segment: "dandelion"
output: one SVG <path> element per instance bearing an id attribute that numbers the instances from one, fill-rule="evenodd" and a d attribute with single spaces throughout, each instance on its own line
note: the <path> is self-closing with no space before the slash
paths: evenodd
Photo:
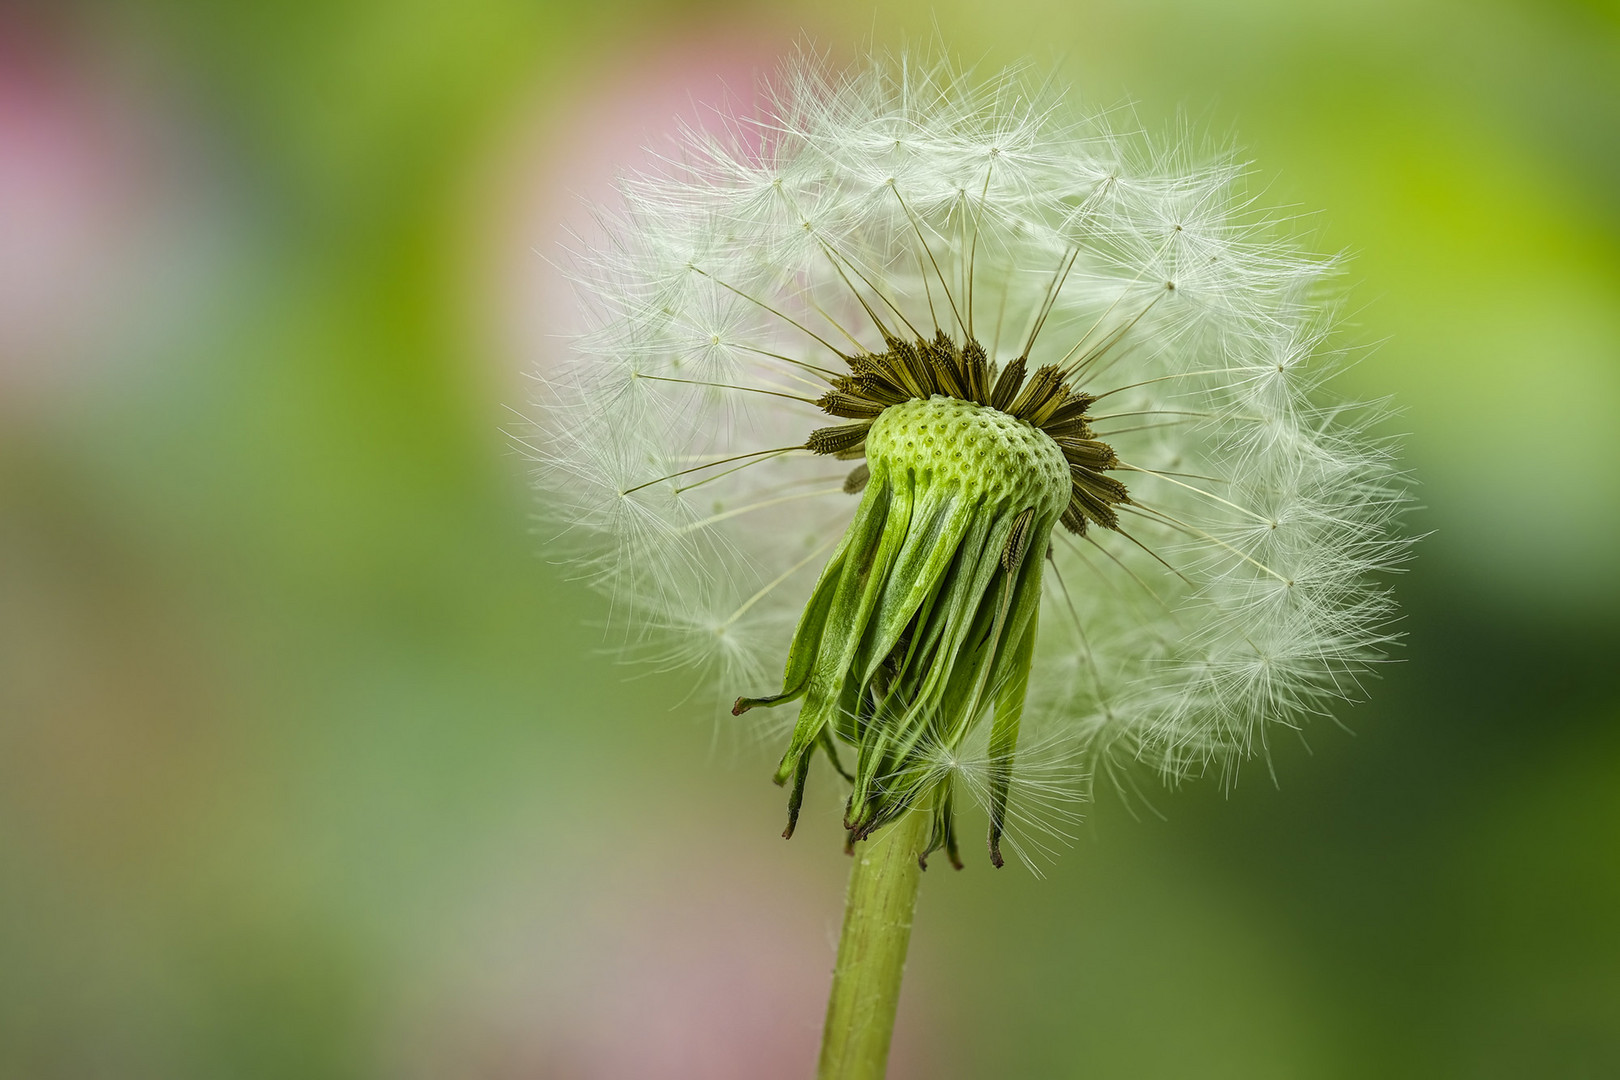
<path id="1" fill-rule="evenodd" d="M 1140 762 L 1171 780 L 1265 756 L 1270 737 L 1357 693 L 1357 677 L 1390 640 L 1391 599 L 1371 578 L 1406 552 L 1392 524 L 1405 495 L 1387 445 L 1366 434 L 1380 408 L 1329 401 L 1322 388 L 1343 357 L 1332 346 L 1331 259 L 1310 255 L 1244 193 L 1242 163 L 1120 130 L 1108 114 L 1080 117 L 1017 69 L 987 79 L 902 56 L 837 74 L 804 59 L 788 67 L 757 116 L 731 119 L 719 133 L 688 130 L 660 168 L 622 179 L 622 208 L 603 214 L 604 242 L 575 252 L 575 275 L 594 318 L 571 363 L 546 380 L 537 450 L 542 491 L 637 649 L 661 664 L 701 670 L 703 687 L 738 715 L 775 718 L 790 837 L 817 761 L 849 787 L 844 824 L 857 858 L 823 1054 L 824 1075 L 880 1075 L 919 868 L 937 851 L 960 867 L 957 814 L 963 796 L 985 806 L 990 861 L 999 868 L 1031 725 L 1083 756 L 1090 773 L 1121 777 Z"/>

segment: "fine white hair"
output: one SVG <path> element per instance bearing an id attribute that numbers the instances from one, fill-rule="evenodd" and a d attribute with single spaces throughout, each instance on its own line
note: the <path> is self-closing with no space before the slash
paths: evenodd
<path id="1" fill-rule="evenodd" d="M 1312 254 L 1246 192 L 1243 163 L 1131 130 L 1128 113 L 1083 113 L 1021 68 L 981 77 L 945 62 L 900 55 L 837 71 L 809 56 L 787 63 L 755 114 L 727 119 L 719 132 L 688 129 L 655 168 L 620 179 L 620 205 L 600 211 L 604 242 L 572 252 L 568 263 L 591 317 L 569 363 L 543 378 L 533 445 L 545 512 L 589 578 L 609 594 L 631 651 L 647 661 L 698 671 L 715 704 L 768 691 L 779 676 L 796 618 L 859 498 L 842 488 L 851 464 L 803 450 L 807 434 L 828 422 L 814 403 L 851 355 L 885 349 L 878 319 L 922 336 L 976 337 L 1002 365 L 1028 348 L 1030 366 L 1089 358 L 1072 383 L 1093 396 L 1096 433 L 1116 450 L 1131 497 L 1116 530 L 1054 531 L 1028 705 L 1040 739 L 1066 741 L 1089 759 L 1076 778 L 1141 760 L 1173 779 L 1264 753 L 1275 725 L 1291 728 L 1358 693 L 1357 679 L 1391 640 L 1392 601 L 1381 579 L 1408 551 L 1394 521 L 1406 497 L 1390 443 L 1370 435 L 1384 409 L 1332 400 L 1324 385 L 1345 359 L 1334 343 L 1333 260 Z"/>

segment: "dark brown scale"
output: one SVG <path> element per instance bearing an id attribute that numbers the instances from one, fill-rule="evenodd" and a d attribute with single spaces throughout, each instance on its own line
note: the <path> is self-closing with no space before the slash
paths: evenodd
<path id="1" fill-rule="evenodd" d="M 931 381 L 928 374 L 928 365 L 917 345 L 894 338 L 888 338 L 889 353 L 884 356 L 873 358 L 886 368 L 886 376 L 908 392 L 908 398 L 926 397 L 930 395 Z"/>
<path id="2" fill-rule="evenodd" d="M 905 384 L 902 374 L 898 371 L 899 365 L 893 353 L 879 355 L 872 354 L 856 358 L 851 362 L 852 378 L 854 385 L 863 395 L 894 404 L 900 403 L 914 396 Z"/>
<path id="3" fill-rule="evenodd" d="M 816 403 L 819 408 L 833 416 L 854 419 L 875 419 L 886 408 L 885 404 L 860 395 L 843 390 L 833 390 L 824 395 Z"/>
<path id="4" fill-rule="evenodd" d="M 1000 411 L 1007 412 L 1011 403 L 1023 382 L 1027 363 L 1026 358 L 1021 356 L 1010 362 L 1006 368 L 1002 370 L 991 393 L 990 406 Z"/>
<path id="5" fill-rule="evenodd" d="M 1044 430 L 1054 414 L 1064 408 L 1069 398 L 1069 393 L 1066 388 L 1060 388 L 1058 393 L 1053 395 L 1027 418 L 1030 423 Z"/>
<path id="6" fill-rule="evenodd" d="M 1069 391 L 1068 399 L 1054 411 L 1041 427 L 1049 432 L 1052 428 L 1076 422 L 1084 422 L 1087 412 L 1096 399 L 1093 395 L 1076 393 Z"/>
<path id="7" fill-rule="evenodd" d="M 1085 441 L 1093 439 L 1093 433 L 1087 420 L 1083 418 L 1071 419 L 1059 424 L 1047 423 L 1040 428 L 1061 445 L 1066 441 Z"/>
<path id="8" fill-rule="evenodd" d="M 900 404 L 912 399 L 913 395 L 885 376 L 873 374 L 859 376 L 856 381 L 858 393 L 863 396 L 886 405 Z"/>
<path id="9" fill-rule="evenodd" d="M 872 378 L 891 380 L 895 377 L 893 371 L 893 357 L 891 353 L 882 354 L 866 354 L 852 358 L 849 363 L 851 373 L 849 377 L 858 380 Z"/>
<path id="10" fill-rule="evenodd" d="M 1093 471 L 1103 471 L 1117 467 L 1118 459 L 1111 447 L 1104 443 L 1092 440 L 1074 440 L 1060 439 L 1055 441 L 1072 466 Z"/>
<path id="11" fill-rule="evenodd" d="M 805 448 L 816 454 L 834 455 L 851 448 L 864 441 L 871 425 L 871 421 L 819 429 L 811 433 L 805 444 Z"/>
<path id="12" fill-rule="evenodd" d="M 1022 511 L 1017 518 L 1005 544 L 1001 558 L 1002 567 L 1010 574 L 1015 573 L 1022 562 L 1030 538 L 1030 534 L 1034 519 L 1034 509 L 1030 507 Z"/>
<path id="13" fill-rule="evenodd" d="M 1060 394 L 1064 393 L 1062 370 L 1055 365 L 1047 365 L 1038 369 L 1029 379 L 1017 397 L 1006 411 L 1013 415 L 1039 426 L 1036 417 L 1048 411 Z"/>
<path id="14" fill-rule="evenodd" d="M 1113 504 L 1127 503 L 1130 501 L 1128 490 L 1124 484 L 1116 479 L 1083 469 L 1071 467 L 1071 479 L 1076 489 L 1089 491 Z"/>
<path id="15" fill-rule="evenodd" d="M 886 342 L 889 356 L 902 365 L 915 365 L 919 359 L 918 343 L 909 342 L 899 338 L 887 337 Z"/>
<path id="16" fill-rule="evenodd" d="M 959 357 L 952 343 L 941 333 L 934 342 L 926 347 L 926 355 L 929 367 L 929 374 L 940 393 L 961 399 L 968 399 L 967 389 L 959 363 Z"/>
<path id="17" fill-rule="evenodd" d="M 1070 465 L 1071 497 L 1060 523 L 1081 536 L 1091 524 L 1117 530 L 1119 521 L 1114 507 L 1131 502 L 1125 484 L 1103 473 L 1120 467 L 1118 458 L 1110 445 L 1094 438 L 1087 413 L 1097 397 L 1071 389 L 1060 366 L 1046 364 L 1026 378 L 1028 358 L 1020 355 L 1002 368 L 989 361 L 982 343 L 970 338 L 960 349 L 943 329 L 931 340 L 885 336 L 886 351 L 849 358 L 850 374 L 832 379 L 833 387 L 816 402 L 825 413 L 859 422 L 815 430 L 805 445 L 811 451 L 845 460 L 862 459 L 870 425 L 889 406 L 938 394 L 969 401 L 1021 418 L 1051 436 Z M 842 488 L 852 494 L 862 492 L 870 482 L 870 469 L 863 463 L 849 473 Z"/>
<path id="18" fill-rule="evenodd" d="M 1123 484 L 1115 480 L 1080 470 L 1071 469 L 1073 484 L 1071 491 L 1071 507 L 1077 502 L 1081 511 L 1088 520 L 1110 529 L 1117 529 L 1119 520 L 1112 506 L 1129 503 L 1129 495 Z"/>
<path id="19" fill-rule="evenodd" d="M 924 342 L 919 341 L 904 357 L 904 374 L 910 385 L 914 387 L 918 397 L 927 397 L 940 392 L 938 376 L 934 368 L 930 347 Z"/>
<path id="20" fill-rule="evenodd" d="M 990 406 L 989 392 L 991 373 L 991 368 L 984 347 L 975 339 L 970 338 L 961 351 L 961 366 L 964 373 L 964 381 L 969 399 L 980 405 Z"/>
<path id="21" fill-rule="evenodd" d="M 858 378 L 881 371 L 876 356 L 872 354 L 862 354 L 849 359 L 848 364 L 850 371 L 849 376 L 841 376 L 834 382 L 839 383 Z"/>
<path id="22" fill-rule="evenodd" d="M 1086 534 L 1087 522 L 1078 499 L 1071 494 L 1071 499 L 1065 511 L 1060 520 L 1061 525 L 1071 532 L 1082 537 Z"/>
<path id="23" fill-rule="evenodd" d="M 1064 408 L 1071 400 L 1073 396 L 1069 390 L 1063 383 L 1064 376 L 1060 369 L 1052 368 L 1052 373 L 1047 379 L 1054 384 L 1052 390 L 1040 401 L 1034 404 L 1024 416 L 1027 421 L 1044 430 L 1055 414 Z"/>
<path id="24" fill-rule="evenodd" d="M 1081 488 L 1077 487 L 1072 491 L 1071 506 L 1077 505 L 1086 519 L 1110 530 L 1118 530 L 1118 517 L 1108 502 Z"/>

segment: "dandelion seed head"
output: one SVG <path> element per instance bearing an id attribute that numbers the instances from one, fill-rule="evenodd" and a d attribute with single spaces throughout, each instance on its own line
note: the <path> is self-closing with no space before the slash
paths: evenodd
<path id="1" fill-rule="evenodd" d="M 1408 552 L 1397 519 L 1406 495 L 1391 445 L 1372 436 L 1382 407 L 1335 401 L 1328 381 L 1345 359 L 1334 338 L 1336 258 L 1313 255 L 1246 190 L 1244 162 L 1151 140 L 1108 112 L 1087 114 L 1014 68 L 985 78 L 941 62 L 899 56 L 837 73 L 811 57 L 787 65 L 756 115 L 731 118 L 722 132 L 685 131 L 680 152 L 620 183 L 621 205 L 602 211 L 604 242 L 573 252 L 571 271 L 593 320 L 568 365 L 543 380 L 535 455 L 547 508 L 584 575 L 606 591 L 638 657 L 700 677 L 703 695 L 792 730 L 776 779 L 794 784 L 793 814 L 813 756 L 855 752 L 846 825 L 859 837 L 915 805 L 936 813 L 934 844 L 955 856 L 951 794 L 961 788 L 989 808 L 992 858 L 1024 791 L 1049 791 L 1140 762 L 1173 780 L 1266 754 L 1272 730 L 1295 728 L 1361 692 L 1357 679 L 1391 642 L 1392 600 L 1379 578 Z M 1025 716 L 1084 767 L 1042 771 L 1019 722 Z M 781 694 L 763 694 L 786 665 Z"/>

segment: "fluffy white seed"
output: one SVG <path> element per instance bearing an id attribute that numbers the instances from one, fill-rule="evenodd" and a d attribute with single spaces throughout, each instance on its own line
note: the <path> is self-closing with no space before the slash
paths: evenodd
<path id="1" fill-rule="evenodd" d="M 1174 778 L 1266 751 L 1270 728 L 1290 728 L 1357 692 L 1356 676 L 1388 645 L 1392 603 L 1375 576 L 1401 562 L 1407 546 L 1393 526 L 1405 494 L 1388 446 L 1368 435 L 1381 410 L 1329 402 L 1323 390 L 1340 357 L 1329 347 L 1333 310 L 1323 288 L 1334 262 L 1308 254 L 1243 191 L 1243 167 L 1226 156 L 1205 162 L 1076 110 L 1013 70 L 985 79 L 904 56 L 836 74 L 807 59 L 788 65 L 758 116 L 735 120 L 723 136 L 691 132 L 661 169 L 624 178 L 603 247 L 573 252 L 574 275 L 594 318 L 569 367 L 548 376 L 538 408 L 539 489 L 586 574 L 608 592 L 639 656 L 700 671 L 716 701 L 769 691 L 810 588 L 857 501 L 841 488 L 851 464 L 793 449 L 830 420 L 812 404 L 849 355 L 885 348 L 876 320 L 907 334 L 975 336 L 1002 365 L 1032 343 L 1029 366 L 1086 360 L 1072 384 L 1098 397 L 1096 431 L 1118 451 L 1133 501 L 1116 532 L 1055 533 L 1029 700 L 1045 733 L 1092 756 L 1075 777 L 1140 760 Z"/>

